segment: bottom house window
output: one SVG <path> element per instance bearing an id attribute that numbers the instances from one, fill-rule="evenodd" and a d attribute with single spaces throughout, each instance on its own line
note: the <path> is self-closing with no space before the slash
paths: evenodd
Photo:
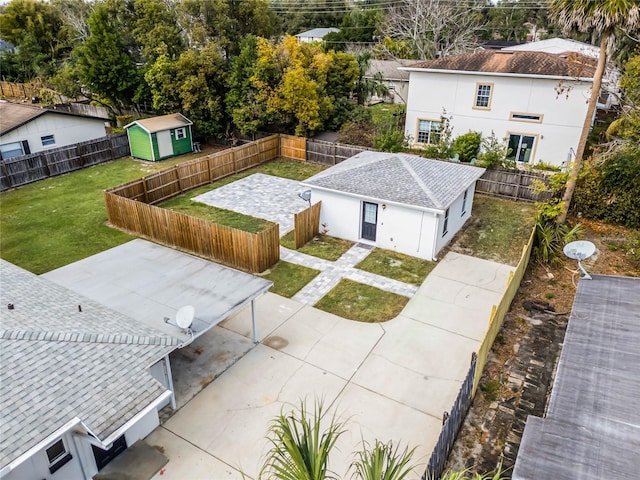
<path id="1" fill-rule="evenodd" d="M 420 119 L 418 122 L 417 143 L 428 144 L 435 144 L 439 142 L 440 138 L 441 127 L 442 125 L 440 121 L 430 120 L 424 120 Z"/>
<path id="2" fill-rule="evenodd" d="M 49 461 L 49 469 L 50 473 L 54 473 L 56 471 L 72 459 L 72 455 L 68 451 L 63 440 L 60 439 L 46 449 L 46 453 Z"/>

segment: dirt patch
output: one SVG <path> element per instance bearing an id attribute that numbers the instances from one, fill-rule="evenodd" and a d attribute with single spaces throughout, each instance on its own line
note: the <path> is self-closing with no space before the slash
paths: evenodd
<path id="1" fill-rule="evenodd" d="M 501 461 L 507 469 L 514 464 L 527 415 L 543 416 L 548 401 L 570 311 L 580 277 L 575 260 L 563 258 L 554 266 L 530 265 L 490 353 L 481 381 L 485 391 L 479 390 L 459 434 L 448 462 L 447 468 L 456 470 L 470 468 L 481 473 L 493 470 Z M 580 221 L 586 229 L 582 238 L 594 242 L 597 248 L 596 254 L 582 263 L 589 273 L 625 276 L 640 276 L 640 255 L 635 246 L 640 236 L 640 232 L 591 221 Z"/>
<path id="2" fill-rule="evenodd" d="M 288 341 L 285 339 L 281 337 L 277 336 L 270 336 L 263 341 L 264 345 L 268 346 L 276 350 L 279 350 L 288 346 Z"/>

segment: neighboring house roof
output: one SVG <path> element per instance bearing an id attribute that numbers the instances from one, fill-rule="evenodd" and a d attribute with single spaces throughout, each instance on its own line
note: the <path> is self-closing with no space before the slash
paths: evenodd
<path id="1" fill-rule="evenodd" d="M 542 52 L 557 55 L 572 52 L 595 58 L 599 58 L 599 47 L 574 40 L 559 38 L 551 38 L 517 45 L 507 46 L 501 50 L 508 51 L 519 51 Z"/>
<path id="2" fill-rule="evenodd" d="M 3 414 L 0 429 L 0 468 L 4 468 L 74 419 L 79 419 L 88 430 L 103 441 L 159 398 L 167 390 L 149 374 L 149 367 L 177 347 L 180 340 L 141 325 L 127 317 L 0 259 L 0 277 L 2 281 L 0 292 L 0 408 Z"/>
<path id="3" fill-rule="evenodd" d="M 444 210 L 484 173 L 484 169 L 457 163 L 428 159 L 415 156 L 367 151 L 354 156 L 302 182 L 306 185 L 344 193 L 434 210 Z"/>
<path id="4" fill-rule="evenodd" d="M 520 41 L 494 40 L 488 40 L 480 45 L 480 49 L 489 50 L 493 50 L 506 49 L 507 47 L 511 47 L 522 44 Z"/>
<path id="5" fill-rule="evenodd" d="M 583 480 L 599 480 L 605 478 L 629 479 L 637 478 L 640 470 L 640 413 L 638 398 L 640 387 L 640 278 L 592 275 L 592 280 L 581 279 L 578 286 L 545 418 L 528 417 L 512 477 L 519 480 L 544 480 L 552 478 Z"/>
<path id="6" fill-rule="evenodd" d="M 503 50 L 496 51 L 490 50 L 481 50 L 473 52 L 465 53 L 417 63 L 407 68 L 411 70 L 477 72 L 488 74 L 512 74 L 520 76 L 544 76 L 570 78 L 591 79 L 596 71 L 587 59 L 582 62 L 580 56 L 576 54 L 572 59 L 559 57 L 551 54 L 540 52 L 511 52 Z"/>
<path id="7" fill-rule="evenodd" d="M 107 118 L 96 117 L 80 114 L 60 111 L 44 108 L 8 102 L 0 102 L 0 135 L 3 135 L 22 126 L 38 117 L 48 114 L 64 115 L 103 121 L 110 120 Z"/>
<path id="8" fill-rule="evenodd" d="M 149 133 L 154 133 L 161 131 L 184 127 L 192 125 L 191 121 L 183 115 L 179 113 L 176 113 L 134 121 L 128 124 L 123 128 L 128 128 L 135 124 L 141 127 Z"/>
<path id="9" fill-rule="evenodd" d="M 367 77 L 371 77 L 377 73 L 380 72 L 385 80 L 400 81 L 409 81 L 409 72 L 405 70 L 398 70 L 398 68 L 410 65 L 415 63 L 415 60 L 408 60 L 401 59 L 397 60 L 371 60 L 365 76 Z"/>
<path id="10" fill-rule="evenodd" d="M 0 50 L 8 50 L 12 52 L 15 50 L 15 45 L 9 42 L 2 40 L 0 40 Z"/>
<path id="11" fill-rule="evenodd" d="M 332 33 L 336 33 L 340 31 L 340 28 L 330 27 L 328 28 L 317 28 L 300 33 L 294 36 L 301 38 L 324 38 L 327 34 Z"/>

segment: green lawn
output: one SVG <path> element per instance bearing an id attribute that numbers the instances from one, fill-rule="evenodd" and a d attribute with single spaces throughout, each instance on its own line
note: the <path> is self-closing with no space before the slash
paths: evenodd
<path id="1" fill-rule="evenodd" d="M 318 235 L 298 250 L 300 252 L 305 254 L 314 256 L 331 261 L 336 261 L 355 244 L 353 242 L 326 235 Z M 294 232 L 292 231 L 281 238 L 281 245 L 287 248 L 295 250 L 294 236 Z"/>
<path id="2" fill-rule="evenodd" d="M 419 286 L 430 272 L 435 268 L 436 263 L 402 254 L 397 252 L 375 248 L 365 259 L 356 266 L 356 268 L 397 280 L 403 282 Z"/>
<path id="3" fill-rule="evenodd" d="M 41 274 L 129 241 L 132 237 L 105 225 L 107 218 L 103 195 L 103 190 L 135 179 L 154 171 L 166 168 L 166 164 L 139 161 L 125 158 L 104 164 L 40 181 L 0 194 L 0 254 L 2 258 L 37 274 Z"/>
<path id="4" fill-rule="evenodd" d="M 399 116 L 403 114 L 405 110 L 405 105 L 399 104 L 394 104 L 380 103 L 366 108 L 368 108 L 371 113 L 372 117 L 372 123 L 378 127 L 386 127 L 395 123 L 397 124 Z"/>
<path id="5" fill-rule="evenodd" d="M 346 279 L 342 279 L 339 284 L 335 287 L 317 303 L 315 307 L 338 316 L 352 320 L 371 323 L 382 322 L 395 318 L 403 309 L 409 298 Z"/>
<path id="6" fill-rule="evenodd" d="M 268 273 L 261 275 L 264 278 L 273 281 L 274 285 L 270 291 L 279 295 L 289 298 L 293 297 L 296 293 L 317 276 L 320 272 L 317 270 L 280 260 L 276 265 L 269 269 Z"/>
<path id="7" fill-rule="evenodd" d="M 524 247 L 528 241 L 534 224 L 535 206 L 532 204 L 478 194 L 473 197 L 472 217 L 456 236 L 452 242 L 453 243 L 437 256 L 441 259 L 448 250 L 511 265 L 517 265 Z"/>

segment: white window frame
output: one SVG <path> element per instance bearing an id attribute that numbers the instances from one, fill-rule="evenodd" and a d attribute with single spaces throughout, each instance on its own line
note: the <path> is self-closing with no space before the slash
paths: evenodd
<path id="1" fill-rule="evenodd" d="M 449 213 L 450 209 L 448 207 L 445 212 L 443 227 L 443 230 L 442 237 L 446 236 L 447 232 L 448 234 L 448 229 Z"/>
<path id="2" fill-rule="evenodd" d="M 416 143 L 426 145 L 432 144 L 436 144 L 440 141 L 440 137 L 442 132 L 442 120 L 440 119 L 418 118 L 416 126 Z M 429 122 L 429 130 L 421 130 L 420 128 L 421 122 Z M 421 141 L 420 133 L 426 133 L 426 141 Z M 434 125 L 438 125 L 437 129 L 434 129 Z M 436 136 L 437 138 L 432 138 L 432 136 Z"/>
<path id="3" fill-rule="evenodd" d="M 175 130 L 175 138 L 176 140 L 180 140 L 186 138 L 186 128 L 184 127 L 176 129 Z"/>
<path id="4" fill-rule="evenodd" d="M 487 110 L 491 110 L 492 99 L 494 88 L 494 84 L 486 82 L 477 82 L 476 85 L 474 100 L 473 109 Z M 488 88 L 488 92 L 484 91 Z M 486 102 L 486 105 L 482 105 Z"/>
<path id="5" fill-rule="evenodd" d="M 51 135 L 47 135 L 41 136 L 41 143 L 43 147 L 48 146 L 54 145 L 56 144 L 55 137 L 52 133 Z"/>

